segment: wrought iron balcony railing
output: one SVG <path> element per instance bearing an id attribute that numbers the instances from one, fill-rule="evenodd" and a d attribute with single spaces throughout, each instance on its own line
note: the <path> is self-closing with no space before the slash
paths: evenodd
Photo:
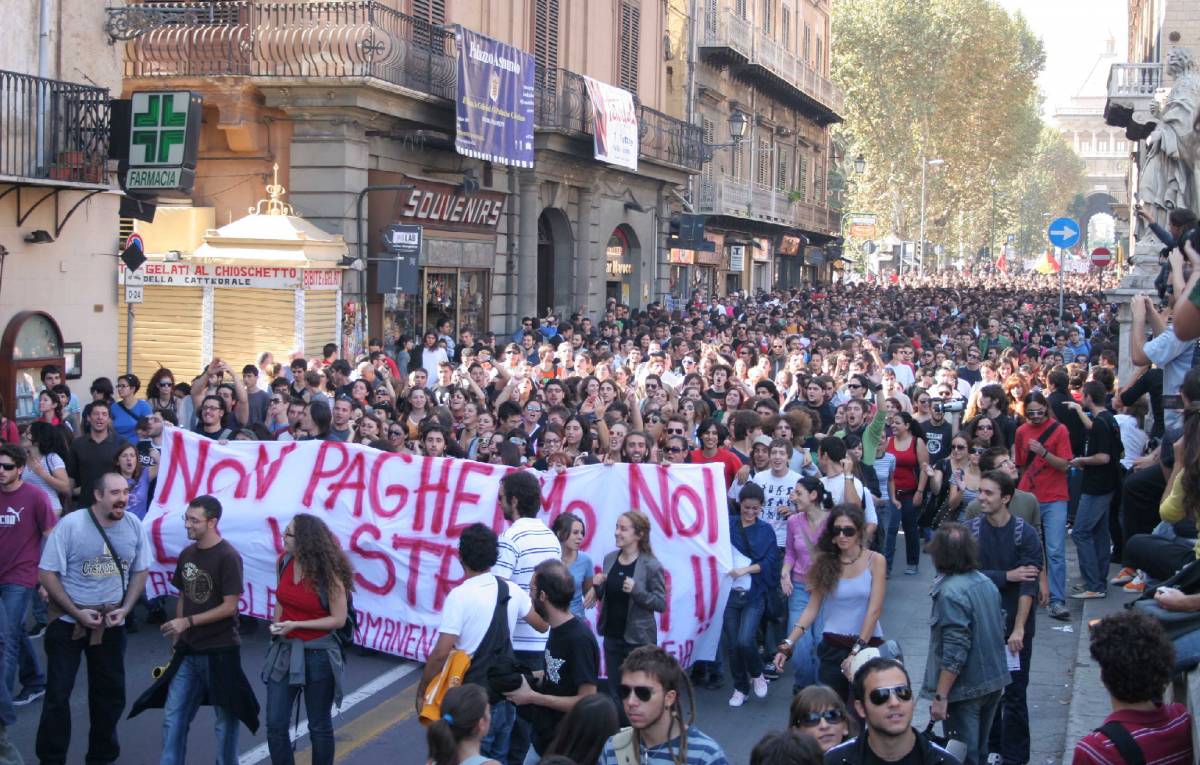
<path id="1" fill-rule="evenodd" d="M 113 39 L 126 40 L 126 76 L 132 78 L 234 76 L 300 79 L 332 79 L 368 77 L 441 98 L 453 98 L 456 78 L 454 32 L 399 12 L 377 1 L 262 3 L 240 0 L 220 3 L 192 2 L 140 4 L 108 9 L 107 31 Z"/>
<path id="2" fill-rule="evenodd" d="M 0 180 L 21 182 L 34 181 L 42 185 L 53 185 L 58 182 L 107 185 L 107 160 L 110 132 L 110 111 L 108 90 L 102 88 L 42 78 L 26 74 L 0 70 Z"/>

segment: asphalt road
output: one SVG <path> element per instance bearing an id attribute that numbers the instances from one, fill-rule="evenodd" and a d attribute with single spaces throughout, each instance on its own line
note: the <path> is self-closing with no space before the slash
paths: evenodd
<path id="1" fill-rule="evenodd" d="M 346 700 L 334 719 L 338 762 L 354 764 L 426 765 L 424 734 L 414 715 L 414 697 L 420 666 L 388 656 L 350 654 L 345 683 Z M 1079 625 L 1079 612 L 1076 606 L 1071 624 L 1058 622 L 1039 612 L 1029 695 L 1034 750 L 1031 765 L 1058 763 L 1062 757 Z M 732 710 L 727 704 L 731 688 L 697 691 L 697 725 L 723 745 L 731 763 L 745 763 L 755 742 L 766 732 L 785 727 L 791 695 L 790 677 L 773 683 L 766 700 L 750 698 L 742 708 Z M 901 642 L 915 684 L 920 685 L 928 647 L 928 593 L 933 571 L 926 557 L 918 576 L 906 576 L 899 572 L 889 582 L 883 617 L 884 634 Z M 130 636 L 126 658 L 128 703 L 150 684 L 152 668 L 167 661 L 170 648 L 154 627 L 146 627 Z M 160 752 L 162 715 L 155 709 L 121 723 L 122 763 L 156 763 Z M 69 763 L 83 763 L 87 724 L 86 671 L 81 669 L 72 704 L 73 731 Z M 41 702 L 18 708 L 18 721 L 8 732 L 27 762 L 36 762 L 34 743 Z M 210 761 L 213 755 L 212 713 L 203 707 L 192 726 L 187 761 L 198 763 Z M 265 628 L 243 639 L 243 667 L 264 704 L 266 697 L 258 677 L 268 640 Z M 264 724 L 254 736 L 243 727 L 240 738 L 241 765 L 268 762 Z M 310 763 L 307 736 L 297 740 L 297 763 Z M 918 704 L 917 722 L 922 728 L 928 717 L 928 702 Z"/>

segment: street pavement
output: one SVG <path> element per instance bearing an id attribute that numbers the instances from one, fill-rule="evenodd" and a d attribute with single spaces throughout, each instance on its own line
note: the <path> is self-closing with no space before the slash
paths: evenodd
<path id="1" fill-rule="evenodd" d="M 423 731 L 415 718 L 414 699 L 420 665 L 386 656 L 349 654 L 345 683 L 346 701 L 334 720 L 338 762 L 353 764 L 426 765 Z M 1081 608 L 1072 604 L 1072 622 L 1057 622 L 1039 611 L 1029 694 L 1033 749 L 1030 765 L 1059 764 L 1075 742 L 1066 738 L 1075 670 L 1095 674 L 1096 669 L 1079 660 Z M 697 725 L 723 745 L 732 764 L 747 763 L 752 746 L 767 732 L 785 727 L 791 695 L 790 676 L 772 683 L 767 699 L 750 698 L 739 710 L 727 707 L 730 685 L 719 691 L 697 691 Z M 920 575 L 907 576 L 900 565 L 889 583 L 882 620 L 884 635 L 899 641 L 915 685 L 920 685 L 928 648 L 929 591 L 933 573 L 927 557 L 923 556 Z M 143 626 L 139 633 L 130 635 L 127 656 L 127 707 L 150 684 L 152 668 L 167 661 L 170 648 L 154 627 Z M 154 763 L 159 760 L 162 712 L 151 710 L 121 724 L 122 763 Z M 73 731 L 69 763 L 83 763 L 87 727 L 86 672 L 81 668 L 72 702 Z M 41 701 L 18 709 L 18 721 L 8 732 L 27 762 L 35 762 L 34 742 Z M 213 759 L 212 713 L 203 707 L 193 724 L 189 741 L 188 762 L 205 762 Z M 262 703 L 266 700 L 258 676 L 268 639 L 265 628 L 243 639 L 243 666 Z M 240 765 L 269 761 L 265 741 L 265 716 L 255 736 L 242 728 L 240 742 Z M 297 738 L 297 764 L 310 763 L 307 736 Z M 1101 705 L 1106 701 L 1097 678 L 1080 678 Z M 916 723 L 922 730 L 928 719 L 928 701 L 918 701 Z M 1116 595 L 1104 604 L 1111 608 L 1124 597 Z M 1070 559 L 1068 572 L 1078 571 Z M 1073 559 L 1073 544 L 1067 547 Z"/>

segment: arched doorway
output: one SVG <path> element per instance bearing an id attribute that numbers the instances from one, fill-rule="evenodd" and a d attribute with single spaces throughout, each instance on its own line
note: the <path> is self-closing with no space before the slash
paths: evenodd
<path id="1" fill-rule="evenodd" d="M 640 242 L 634 230 L 628 224 L 621 224 L 614 228 L 606 244 L 605 251 L 605 293 L 606 301 L 611 298 L 622 304 L 633 306 L 640 305 L 641 261 Z"/>
<path id="2" fill-rule="evenodd" d="M 555 313 L 564 318 L 571 313 L 572 286 L 574 282 L 572 266 L 573 239 L 569 222 L 564 211 L 557 208 L 545 208 L 539 217 L 537 227 L 538 245 L 537 300 L 536 313 L 540 316 L 544 316 L 548 307 L 553 309 Z"/>
<path id="3" fill-rule="evenodd" d="M 1116 226 L 1118 222 L 1113 213 L 1117 200 L 1111 195 L 1105 192 L 1095 192 L 1086 197 L 1085 219 L 1080 222 L 1083 227 L 1087 250 L 1090 251 L 1098 247 L 1114 247 L 1120 236 Z"/>

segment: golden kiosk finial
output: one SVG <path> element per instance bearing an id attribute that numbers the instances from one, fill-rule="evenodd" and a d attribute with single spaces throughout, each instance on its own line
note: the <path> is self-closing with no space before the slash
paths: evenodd
<path id="1" fill-rule="evenodd" d="M 291 205 L 286 203 L 281 200 L 287 191 L 278 182 L 278 171 L 279 167 L 276 162 L 273 167 L 274 173 L 274 182 L 265 186 L 269 199 L 260 200 L 255 207 L 249 207 L 249 214 L 263 214 L 263 206 L 266 205 L 265 215 L 282 215 L 291 216 L 295 214 Z"/>

